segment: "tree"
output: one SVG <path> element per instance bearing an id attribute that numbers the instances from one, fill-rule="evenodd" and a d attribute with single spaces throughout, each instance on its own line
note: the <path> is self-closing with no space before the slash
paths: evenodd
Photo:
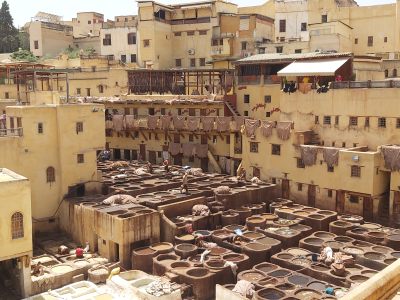
<path id="1" fill-rule="evenodd" d="M 24 50 L 20 48 L 19 50 L 12 53 L 11 56 L 12 59 L 18 61 L 22 61 L 35 62 L 38 60 L 36 56 L 32 55 L 34 54 L 28 50 Z"/>
<path id="2" fill-rule="evenodd" d="M 19 42 L 18 30 L 14 27 L 13 23 L 13 19 L 10 13 L 8 3 L 4 0 L 0 9 L 0 53 L 9 53 L 18 50 Z"/>

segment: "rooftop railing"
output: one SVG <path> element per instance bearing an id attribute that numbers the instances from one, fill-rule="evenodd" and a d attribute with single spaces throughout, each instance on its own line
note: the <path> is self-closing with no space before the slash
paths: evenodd
<path id="1" fill-rule="evenodd" d="M 0 137 L 22 137 L 23 135 L 23 128 L 21 127 L 22 128 L 8 129 L 0 129 Z"/>

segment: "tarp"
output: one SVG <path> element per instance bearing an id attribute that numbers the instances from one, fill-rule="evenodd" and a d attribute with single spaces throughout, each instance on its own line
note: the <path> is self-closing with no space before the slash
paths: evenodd
<path id="1" fill-rule="evenodd" d="M 350 58 L 335 58 L 333 59 L 324 59 L 301 61 L 296 61 L 281 70 L 277 74 L 280 76 L 334 76 L 336 71 L 347 62 Z"/>

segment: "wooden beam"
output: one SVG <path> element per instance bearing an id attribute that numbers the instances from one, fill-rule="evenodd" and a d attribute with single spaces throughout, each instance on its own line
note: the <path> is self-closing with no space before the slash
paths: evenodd
<path id="1" fill-rule="evenodd" d="M 158 135 L 157 133 L 153 133 L 155 134 L 155 140 L 159 140 Z"/>
<path id="2" fill-rule="evenodd" d="M 145 134 L 141 131 L 139 131 L 140 133 L 147 142 L 148 140 L 148 139 Z"/>
<path id="3" fill-rule="evenodd" d="M 219 136 L 222 140 L 223 142 L 224 140 L 224 139 L 223 135 L 219 132 L 218 134 Z"/>

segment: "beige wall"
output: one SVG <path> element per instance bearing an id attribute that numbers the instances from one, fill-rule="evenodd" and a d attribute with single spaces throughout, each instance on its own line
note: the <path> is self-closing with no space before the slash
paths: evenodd
<path id="1" fill-rule="evenodd" d="M 57 209 L 59 202 L 68 192 L 68 187 L 81 183 L 97 180 L 96 165 L 96 150 L 104 148 L 105 140 L 104 135 L 98 133 L 98 128 L 104 128 L 104 114 L 102 110 L 103 105 L 87 104 L 88 105 L 53 105 L 31 106 L 16 106 L 7 108 L 8 126 L 10 117 L 20 117 L 22 121 L 22 126 L 24 130 L 23 137 L 7 138 L 0 139 L 0 147 L 1 151 L 0 164 L 17 172 L 28 178 L 31 182 L 32 194 L 32 214 L 35 219 L 48 218 L 53 216 Z M 51 166 L 55 168 L 55 182 L 51 183 L 46 182 L 46 169 Z M 83 122 L 84 131 L 79 133 L 76 132 L 76 122 Z M 84 154 L 84 163 L 77 163 L 77 154 Z M 38 123 L 43 123 L 43 133 L 38 133 Z"/>
<path id="2" fill-rule="evenodd" d="M 32 254 L 32 233 L 31 210 L 31 193 L 30 184 L 27 178 L 26 178 L 6 169 L 0 169 L 0 197 L 2 200 L 0 206 L 0 228 L 1 226 L 0 242 L 2 246 L 0 249 L 0 261 L 4 260 Z M 20 212 L 23 216 L 23 238 L 12 239 L 12 234 L 11 221 L 12 215 L 17 212 Z"/>

